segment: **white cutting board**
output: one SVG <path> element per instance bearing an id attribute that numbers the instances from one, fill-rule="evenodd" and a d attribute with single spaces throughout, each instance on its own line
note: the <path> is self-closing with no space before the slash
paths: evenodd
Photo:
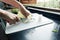
<path id="1" fill-rule="evenodd" d="M 9 25 L 8 22 L 6 28 L 5 33 L 8 34 L 14 33 L 20 31 L 21 31 L 35 27 L 37 27 L 37 26 L 46 24 L 51 22 L 53 21 L 49 19 L 44 17 L 41 15 L 35 13 L 34 15 L 33 13 L 33 15 L 32 19 L 33 17 L 32 21 L 31 21 L 27 23 L 22 23 L 21 21 L 15 24 L 11 25 Z"/>

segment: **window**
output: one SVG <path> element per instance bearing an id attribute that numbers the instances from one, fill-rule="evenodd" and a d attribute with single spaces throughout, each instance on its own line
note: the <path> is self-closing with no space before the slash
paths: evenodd
<path id="1" fill-rule="evenodd" d="M 39 2 L 37 2 L 40 6 L 44 7 L 53 8 L 60 9 L 60 0 L 36 0 Z"/>

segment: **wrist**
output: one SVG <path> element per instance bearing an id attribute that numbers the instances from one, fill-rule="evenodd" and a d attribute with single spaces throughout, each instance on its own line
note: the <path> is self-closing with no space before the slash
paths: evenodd
<path id="1" fill-rule="evenodd" d="M 2 17 L 2 9 L 0 9 L 0 17 Z"/>
<path id="2" fill-rule="evenodd" d="M 7 12 L 4 10 L 0 9 L 0 17 L 4 17 L 2 16 L 7 15 Z"/>

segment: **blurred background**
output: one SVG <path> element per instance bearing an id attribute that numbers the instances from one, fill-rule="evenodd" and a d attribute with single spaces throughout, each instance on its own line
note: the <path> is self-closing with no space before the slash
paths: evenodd
<path id="1" fill-rule="evenodd" d="M 53 8 L 60 9 L 60 0 L 17 0 L 20 1 L 22 3 L 28 5 L 26 4 L 37 6 L 44 7 Z"/>
<path id="2" fill-rule="evenodd" d="M 60 9 L 60 0 L 16 0 L 18 1 L 25 5 L 31 6 L 30 5 L 32 6 L 43 7 L 49 8 Z M 6 3 L 4 7 L 7 6 Z"/>

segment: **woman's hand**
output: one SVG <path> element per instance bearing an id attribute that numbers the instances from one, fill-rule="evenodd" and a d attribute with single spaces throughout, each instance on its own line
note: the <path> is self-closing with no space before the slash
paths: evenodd
<path id="1" fill-rule="evenodd" d="M 4 2 L 13 6 L 19 9 L 23 15 L 27 18 L 31 13 L 23 6 L 24 5 L 19 2 L 15 0 L 2 0 L 2 2 Z"/>
<path id="2" fill-rule="evenodd" d="M 19 17 L 15 14 L 13 14 L 7 11 L 1 10 L 0 11 L 0 15 L 1 13 L 0 17 L 1 17 L 5 20 L 10 24 L 14 24 L 19 21 Z"/>

